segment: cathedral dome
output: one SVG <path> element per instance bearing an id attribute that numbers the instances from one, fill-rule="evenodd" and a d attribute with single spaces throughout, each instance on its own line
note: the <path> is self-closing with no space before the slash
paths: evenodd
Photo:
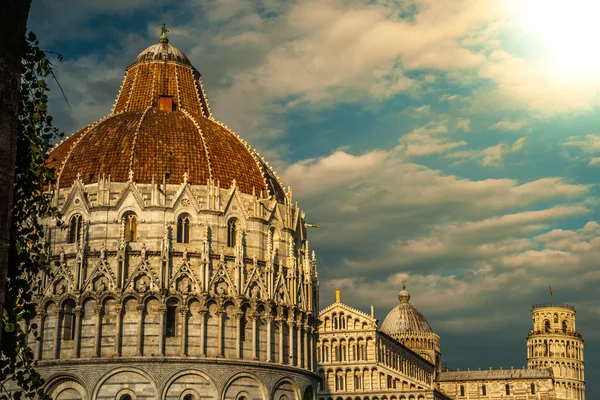
<path id="1" fill-rule="evenodd" d="M 399 294 L 400 304 L 393 308 L 386 317 L 381 327 L 381 331 L 396 339 L 404 338 L 407 335 L 425 333 L 433 333 L 432 329 L 425 317 L 413 306 L 409 303 L 410 295 L 403 283 L 403 289 Z"/>
<path id="2" fill-rule="evenodd" d="M 152 45 L 138 55 L 134 63 L 128 68 L 113 109 L 109 116 L 82 129 L 54 148 L 49 157 L 49 165 L 55 168 L 59 187 L 69 187 L 79 177 L 83 183 L 93 183 L 102 178 L 108 178 L 113 182 L 159 183 L 180 184 L 185 180 L 192 184 L 202 185 L 213 184 L 226 189 L 231 187 L 234 181 L 241 192 L 262 197 L 272 196 L 280 202 L 284 201 L 285 195 L 277 176 L 268 165 L 244 140 L 213 118 L 208 103 L 198 72 L 182 52 L 170 44 L 164 34 L 158 44 Z"/>

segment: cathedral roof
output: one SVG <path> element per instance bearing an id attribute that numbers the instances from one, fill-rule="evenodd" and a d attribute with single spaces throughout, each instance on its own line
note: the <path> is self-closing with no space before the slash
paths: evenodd
<path id="1" fill-rule="evenodd" d="M 489 380 L 504 380 L 508 379 L 512 380 L 519 379 L 536 379 L 553 378 L 553 372 L 551 368 L 546 369 L 521 369 L 478 371 L 445 371 L 440 373 L 437 379 L 438 382 L 459 381 L 470 381 L 474 380 L 478 381 Z"/>
<path id="2" fill-rule="evenodd" d="M 131 178 L 136 183 L 162 183 L 164 178 L 168 184 L 181 184 L 185 174 L 190 184 L 218 184 L 223 188 L 229 188 L 235 181 L 240 191 L 250 194 L 273 196 L 280 202 L 285 198 L 281 183 L 266 161 L 242 139 L 225 126 L 213 118 L 200 78 L 200 74 L 180 50 L 168 43 L 165 26 L 159 43 L 151 46 L 140 53 L 133 64 L 128 67 L 112 112 L 107 117 L 80 130 L 55 147 L 49 157 L 49 165 L 55 168 L 59 187 L 70 187 L 78 176 L 85 183 L 96 182 L 102 175 L 114 182 L 126 182 Z"/>
<path id="3" fill-rule="evenodd" d="M 424 316 L 413 306 L 409 303 L 410 295 L 403 283 L 403 289 L 399 294 L 400 303 L 390 311 L 383 322 L 380 330 L 395 339 L 400 339 L 410 335 L 426 333 L 433 333 L 432 329 Z"/>

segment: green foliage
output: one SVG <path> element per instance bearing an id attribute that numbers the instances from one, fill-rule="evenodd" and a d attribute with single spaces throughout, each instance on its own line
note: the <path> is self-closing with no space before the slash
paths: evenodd
<path id="1" fill-rule="evenodd" d="M 19 119 L 20 131 L 17 138 L 16 159 L 9 259 L 4 312 L 2 316 L 4 328 L 0 344 L 0 399 L 47 398 L 42 391 L 44 381 L 35 370 L 34 354 L 31 348 L 39 338 L 36 324 L 32 322 L 36 315 L 35 298 L 40 289 L 38 278 L 48 265 L 49 249 L 41 219 L 57 214 L 46 191 L 54 182 L 53 171 L 46 166 L 47 155 L 51 147 L 51 142 L 62 135 L 52 125 L 52 118 L 47 114 L 48 90 L 46 79 L 52 72 L 52 65 L 38 46 L 38 41 L 31 31 L 24 39 L 22 58 Z M 8 393 L 7 386 L 19 388 Z"/>

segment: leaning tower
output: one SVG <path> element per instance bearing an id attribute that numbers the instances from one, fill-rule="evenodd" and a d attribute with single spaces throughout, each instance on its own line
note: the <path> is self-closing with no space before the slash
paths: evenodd
<path id="1" fill-rule="evenodd" d="M 528 362 L 528 368 L 533 369 L 552 368 L 555 379 L 555 385 L 557 400 L 585 400 L 583 341 L 581 333 L 576 330 L 575 306 L 565 304 L 551 304 L 540 304 L 532 306 L 533 329 L 529 331 L 527 340 Z"/>

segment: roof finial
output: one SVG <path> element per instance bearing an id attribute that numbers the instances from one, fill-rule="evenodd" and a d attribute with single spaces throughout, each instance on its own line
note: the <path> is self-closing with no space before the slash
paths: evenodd
<path id="1" fill-rule="evenodd" d="M 167 28 L 165 23 L 163 23 L 161 30 L 160 39 L 160 43 L 168 43 L 169 39 L 168 41 L 167 33 L 170 31 Z"/>
<path id="2" fill-rule="evenodd" d="M 339 288 L 336 288 L 335 294 L 336 302 L 336 303 L 340 303 L 341 301 L 341 292 Z"/>
<path id="3" fill-rule="evenodd" d="M 407 283 L 406 279 L 405 279 L 401 281 L 402 283 L 402 289 L 405 290 L 406 288 L 406 281 Z"/>

